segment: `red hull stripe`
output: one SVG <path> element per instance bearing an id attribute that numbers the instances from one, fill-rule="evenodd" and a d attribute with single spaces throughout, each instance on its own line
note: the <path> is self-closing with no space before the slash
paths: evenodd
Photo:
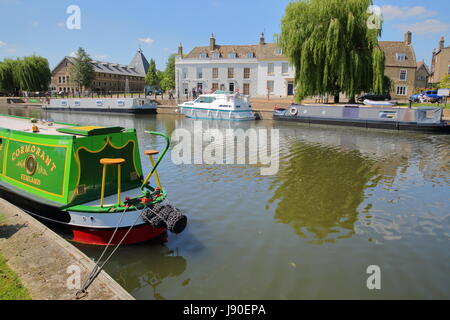
<path id="1" fill-rule="evenodd" d="M 114 232 L 114 229 L 94 229 L 88 228 L 72 227 L 73 235 L 72 241 L 85 244 L 106 246 Z M 148 241 L 156 238 L 166 232 L 165 228 L 156 229 L 147 224 L 144 224 L 139 226 L 135 226 L 126 237 L 122 244 L 127 245 L 135 244 Z M 128 231 L 129 227 L 128 227 L 118 229 L 118 230 L 111 244 L 113 245 L 117 245 Z"/>

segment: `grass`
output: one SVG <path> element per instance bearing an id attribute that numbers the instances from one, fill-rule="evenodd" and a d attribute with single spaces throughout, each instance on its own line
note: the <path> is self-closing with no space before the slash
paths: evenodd
<path id="1" fill-rule="evenodd" d="M 450 109 L 450 103 L 445 104 L 441 104 L 423 103 L 414 103 L 413 102 L 412 107 L 440 107 L 444 109 Z M 409 104 L 407 103 L 400 103 L 397 105 L 402 106 L 409 106 Z"/>
<path id="2" fill-rule="evenodd" d="M 20 280 L 16 274 L 7 266 L 4 258 L 0 254 L 0 300 L 32 300 L 26 288 L 21 284 Z"/>
<path id="3" fill-rule="evenodd" d="M 22 285 L 20 280 L 16 274 L 8 267 L 4 258 L 0 253 L 0 300 L 32 300 L 26 288 Z M 0 225 L 4 221 L 4 217 L 0 214 Z"/>

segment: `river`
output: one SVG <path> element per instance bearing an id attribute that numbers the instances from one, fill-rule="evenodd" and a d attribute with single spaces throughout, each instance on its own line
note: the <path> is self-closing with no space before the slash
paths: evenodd
<path id="1" fill-rule="evenodd" d="M 174 165 L 169 154 L 162 163 L 159 172 L 162 183 L 169 193 L 168 201 L 187 215 L 189 220 L 187 229 L 180 235 L 170 234 L 165 244 L 151 243 L 120 248 L 105 270 L 137 299 L 437 299 L 450 299 L 450 136 L 409 132 L 404 132 L 266 121 L 240 123 L 204 121 L 199 125 L 224 132 L 228 129 L 278 129 L 280 140 L 280 161 L 278 174 L 262 176 L 259 165 Z M 164 141 L 145 134 L 144 129 L 171 133 L 177 128 L 192 131 L 195 121 L 175 115 L 153 115 L 145 116 L 62 113 L 41 114 L 40 109 L 0 107 L 0 113 L 51 118 L 65 123 L 116 125 L 137 129 L 141 149 L 161 149 Z M 366 284 L 368 277 L 367 268 L 372 265 L 380 266 L 381 274 L 381 290 L 369 290 Z M 97 258 L 101 249 L 83 245 L 76 245 L 90 257 Z M 142 156 L 145 173 L 151 168 L 148 159 Z"/>

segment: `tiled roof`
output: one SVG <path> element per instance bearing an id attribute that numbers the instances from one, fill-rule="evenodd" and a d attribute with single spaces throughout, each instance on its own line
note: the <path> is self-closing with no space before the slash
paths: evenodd
<path id="1" fill-rule="evenodd" d="M 115 63 L 93 60 L 92 63 L 94 68 L 94 72 L 99 73 L 114 74 L 118 75 L 131 76 L 136 76 L 145 77 L 146 73 L 148 70 L 149 64 L 145 57 L 139 49 L 129 66 Z M 75 60 L 70 56 L 66 56 L 63 61 L 66 59 L 73 64 Z M 55 71 L 61 63 L 53 70 Z"/>
<path id="2" fill-rule="evenodd" d="M 390 67 L 408 67 L 415 68 L 417 67 L 415 54 L 412 45 L 409 45 L 404 42 L 398 41 L 380 41 L 379 44 L 385 54 L 386 59 L 385 62 L 385 66 Z M 406 59 L 402 61 L 398 61 L 396 54 L 399 53 L 403 53 L 406 55 Z"/>
<path id="3" fill-rule="evenodd" d="M 184 57 L 186 59 L 200 59 L 200 54 L 207 54 L 207 58 L 212 58 L 214 53 L 219 53 L 221 58 L 228 58 L 229 53 L 236 53 L 236 58 L 240 59 L 247 58 L 247 53 L 253 53 L 253 57 L 259 59 L 281 59 L 279 58 L 287 59 L 282 55 L 276 54 L 277 44 L 273 43 L 267 43 L 263 45 L 216 45 L 214 50 L 210 50 L 210 46 L 202 46 L 193 48 L 191 52 Z"/>

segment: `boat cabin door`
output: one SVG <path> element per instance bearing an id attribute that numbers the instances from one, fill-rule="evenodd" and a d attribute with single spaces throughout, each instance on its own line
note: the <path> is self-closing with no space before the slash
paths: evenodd
<path id="1" fill-rule="evenodd" d="M 3 157 L 4 151 L 3 138 L 0 137 L 0 174 L 2 173 L 3 163 Z"/>

